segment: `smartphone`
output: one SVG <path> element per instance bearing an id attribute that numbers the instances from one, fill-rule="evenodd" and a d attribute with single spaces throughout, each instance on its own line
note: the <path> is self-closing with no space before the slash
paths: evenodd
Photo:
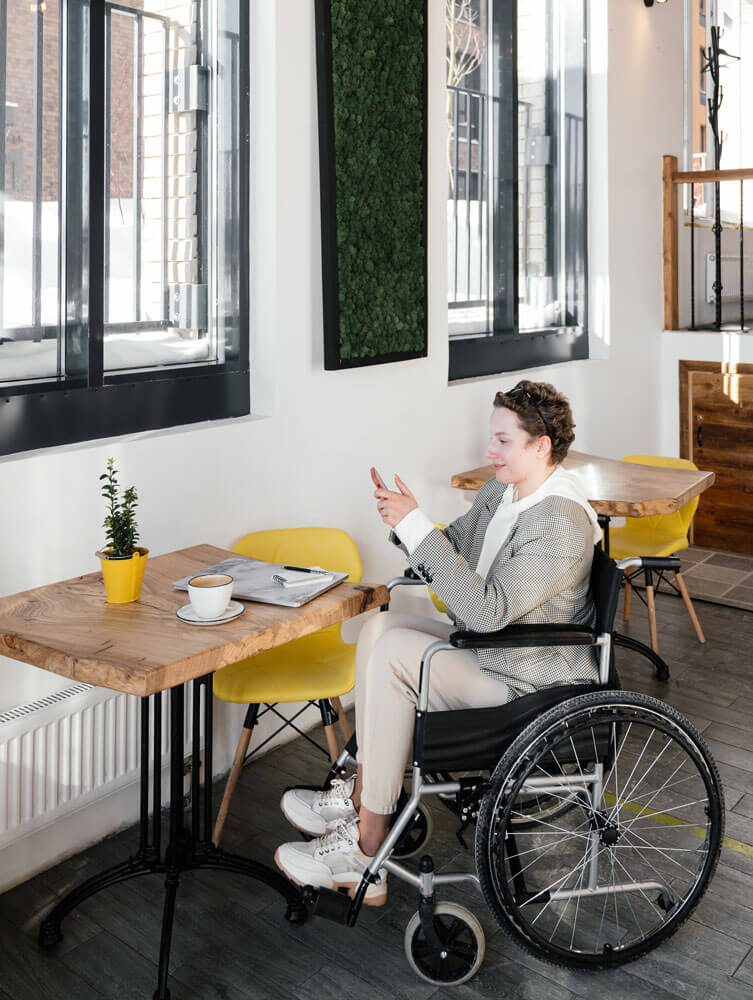
<path id="1" fill-rule="evenodd" d="M 389 490 L 389 488 L 386 484 L 383 478 L 375 467 L 372 467 L 371 471 L 372 477 L 376 482 L 380 488 L 384 489 Z"/>

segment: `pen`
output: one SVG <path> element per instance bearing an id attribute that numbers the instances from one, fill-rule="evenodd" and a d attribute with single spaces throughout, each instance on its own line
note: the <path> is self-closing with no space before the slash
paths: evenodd
<path id="1" fill-rule="evenodd" d="M 286 570 L 304 572 L 314 574 L 327 574 L 328 571 L 320 569 L 316 569 L 305 567 L 296 566 L 290 565 L 284 565 L 281 569 Z"/>

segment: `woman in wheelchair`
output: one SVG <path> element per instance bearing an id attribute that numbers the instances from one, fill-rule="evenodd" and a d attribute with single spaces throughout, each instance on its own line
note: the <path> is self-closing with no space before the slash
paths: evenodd
<path id="1" fill-rule="evenodd" d="M 357 778 L 337 783 L 319 798 L 304 790 L 286 792 L 281 809 L 297 828 L 309 834 L 326 835 L 328 829 L 341 830 L 341 840 L 327 836 L 327 853 L 318 856 L 319 843 L 282 845 L 276 857 L 280 868 L 294 880 L 315 885 L 352 885 L 383 842 L 396 806 L 410 749 L 422 652 L 434 638 L 447 638 L 454 628 L 491 632 L 514 622 L 568 622 L 593 625 L 595 615 L 589 585 L 593 546 L 600 537 L 597 519 L 576 478 L 560 467 L 574 438 L 572 413 L 567 399 L 550 385 L 525 381 L 494 399 L 487 456 L 496 473 L 479 492 L 470 511 L 443 530 L 436 529 L 406 485 L 396 476 L 397 492 L 377 487 L 374 493 L 382 520 L 391 527 L 412 568 L 445 603 L 452 624 L 390 612 L 374 615 L 359 635 L 356 664 L 356 729 L 359 737 Z M 549 685 L 596 680 L 597 668 L 593 648 L 454 650 L 433 665 L 429 701 L 429 710 L 491 707 Z M 379 905 L 387 898 L 385 877 L 367 891 L 365 903 Z"/>
<path id="2" fill-rule="evenodd" d="M 387 611 L 371 617 L 359 635 L 356 658 L 356 761 L 346 749 L 322 790 L 289 789 L 280 804 L 291 824 L 314 840 L 281 844 L 274 859 L 292 881 L 317 888 L 325 915 L 353 924 L 361 904 L 382 905 L 387 897 L 387 869 L 420 888 L 422 903 L 406 934 L 406 952 L 416 971 L 431 982 L 460 983 L 475 973 L 483 955 L 483 932 L 472 914 L 453 904 L 433 904 L 434 884 L 474 880 L 499 922 L 538 955 L 573 965 L 603 965 L 637 956 L 676 929 L 702 893 L 718 855 L 723 819 L 719 781 L 713 761 L 692 727 L 668 706 L 642 695 L 619 694 L 612 658 L 611 631 L 622 572 L 595 547 L 602 537 L 595 515 L 576 477 L 560 466 L 575 436 L 568 400 L 548 384 L 524 381 L 494 398 L 487 455 L 495 474 L 479 491 L 470 510 L 443 530 L 436 528 L 398 475 L 394 491 L 376 485 L 377 510 L 410 562 L 411 576 L 394 582 L 428 585 L 447 608 L 450 623 Z M 423 817 L 420 799 L 430 793 L 452 800 L 464 826 L 476 819 L 477 874 L 434 875 L 431 859 L 424 856 L 418 876 L 395 861 L 410 825 Z M 407 762 L 413 761 L 412 795 L 406 806 L 403 781 Z M 344 892 L 347 917 L 337 905 L 332 889 Z M 665 823 L 663 793 L 675 804 Z M 692 827 L 689 846 L 676 836 Z M 345 778 L 346 764 L 357 763 L 357 773 Z M 649 834 L 648 816 L 661 834 Z"/>

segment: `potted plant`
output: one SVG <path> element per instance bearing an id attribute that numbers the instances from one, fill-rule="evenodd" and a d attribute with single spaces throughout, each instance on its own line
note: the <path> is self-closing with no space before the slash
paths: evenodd
<path id="1" fill-rule="evenodd" d="M 108 512 L 103 524 L 106 529 L 106 547 L 96 553 L 100 559 L 108 603 L 126 603 L 138 600 L 143 579 L 148 549 L 134 545 L 139 536 L 135 516 L 138 497 L 134 487 L 128 487 L 120 497 L 114 458 L 108 458 L 107 471 L 98 478 L 103 481 L 102 494 L 108 505 Z"/>

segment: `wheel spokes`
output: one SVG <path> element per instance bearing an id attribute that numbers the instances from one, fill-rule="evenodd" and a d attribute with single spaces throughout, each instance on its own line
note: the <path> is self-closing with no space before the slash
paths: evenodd
<path id="1" fill-rule="evenodd" d="M 636 946 L 677 918 L 682 907 L 693 894 L 707 866 L 711 849 L 711 792 L 697 750 L 673 718 L 659 726 L 654 719 L 624 706 L 621 714 L 593 712 L 557 729 L 542 732 L 539 743 L 522 754 L 504 782 L 505 798 L 499 802 L 499 820 L 489 841 L 496 885 L 532 936 L 555 948 L 600 958 Z M 540 813 L 522 811 L 526 780 L 530 775 L 544 775 L 553 782 L 545 791 L 546 802 L 575 805 L 553 820 Z M 515 830 L 515 837 L 525 836 L 520 849 L 505 833 L 517 819 L 525 821 L 524 830 Z M 564 780 L 557 790 L 557 778 L 580 782 L 585 790 L 574 796 Z M 607 772 L 600 786 L 598 763 Z"/>

